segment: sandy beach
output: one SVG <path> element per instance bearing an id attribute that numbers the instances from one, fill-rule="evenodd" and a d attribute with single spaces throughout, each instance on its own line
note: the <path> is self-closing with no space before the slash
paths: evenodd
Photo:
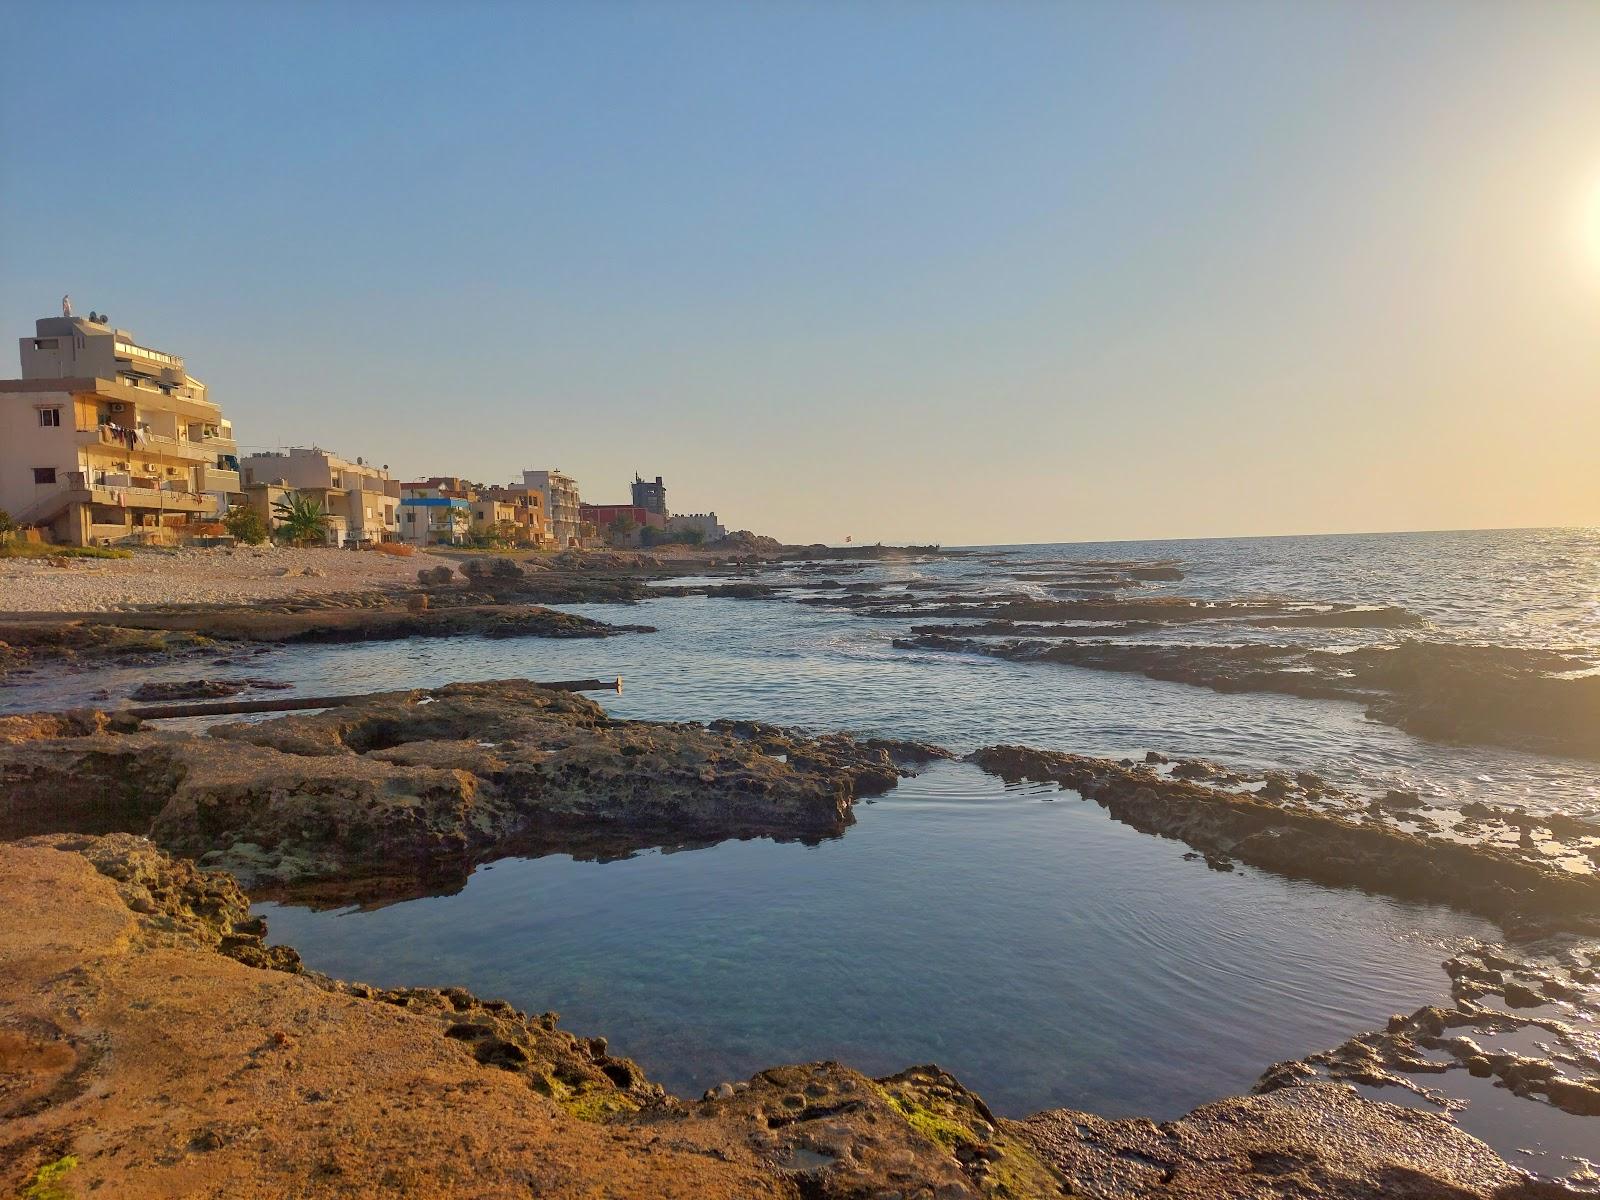
<path id="1" fill-rule="evenodd" d="M 419 569 L 454 565 L 452 561 L 421 552 L 408 556 L 318 548 L 294 549 L 268 545 L 257 547 L 135 551 L 129 559 L 98 559 L 22 560 L 0 559 L 0 612 L 101 612 L 175 603 L 242 604 L 303 594 L 321 594 L 394 588 L 415 582 Z"/>

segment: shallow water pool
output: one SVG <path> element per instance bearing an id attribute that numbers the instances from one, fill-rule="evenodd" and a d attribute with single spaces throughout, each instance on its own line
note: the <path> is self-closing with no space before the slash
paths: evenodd
<path id="1" fill-rule="evenodd" d="M 756 840 L 600 863 L 557 857 L 505 860 L 477 872 L 460 893 L 366 910 L 315 911 L 262 903 L 274 940 L 297 946 L 312 968 L 380 985 L 459 985 L 534 1012 L 556 1009 L 572 1032 L 601 1035 L 682 1096 L 784 1062 L 834 1058 L 876 1074 L 931 1060 L 952 1071 L 1007 1116 L 1065 1104 L 1109 1115 L 1175 1116 L 1200 1102 L 1248 1089 L 1269 1063 L 1318 1049 L 1448 993 L 1441 963 L 1455 944 L 1497 933 L 1488 923 L 1457 913 L 1278 879 L 1246 868 L 1223 874 L 1185 856 L 1183 844 L 1138 833 L 1052 784 L 1010 787 L 966 764 L 941 763 L 869 806 L 844 836 L 812 846 Z"/>

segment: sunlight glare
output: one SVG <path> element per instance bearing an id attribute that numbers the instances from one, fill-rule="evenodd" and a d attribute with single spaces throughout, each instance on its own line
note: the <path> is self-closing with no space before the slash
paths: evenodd
<path id="1" fill-rule="evenodd" d="M 1596 269 L 1600 271 L 1600 176 L 1596 176 L 1584 197 L 1581 219 L 1581 231 L 1590 262 Z"/>

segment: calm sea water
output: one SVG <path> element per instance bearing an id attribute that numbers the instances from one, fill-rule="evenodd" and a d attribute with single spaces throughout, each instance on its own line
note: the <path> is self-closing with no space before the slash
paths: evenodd
<path id="1" fill-rule="evenodd" d="M 932 1060 L 953 1071 L 1008 1116 L 1062 1104 L 1112 1115 L 1175 1116 L 1206 1100 L 1248 1089 L 1266 1065 L 1328 1044 L 1448 993 L 1441 964 L 1451 946 L 1495 931 L 1485 922 L 1440 908 L 1401 904 L 1242 870 L 1225 875 L 1184 857 L 1184 845 L 1138 833 L 1052 785 L 1010 789 L 967 764 L 940 764 L 868 807 L 844 837 L 812 846 L 751 841 L 601 864 L 560 857 L 503 861 L 477 873 L 462 893 L 366 911 L 317 912 L 263 904 L 273 938 L 299 947 L 314 967 L 384 985 L 456 983 L 534 1011 L 559 1010 L 571 1030 L 602 1033 L 671 1089 L 687 1096 L 777 1063 L 833 1057 L 877 1074 Z"/>
<path id="2" fill-rule="evenodd" d="M 738 717 L 934 740 L 961 751 L 1004 740 L 1117 757 L 1155 751 L 1212 757 L 1238 767 L 1306 769 L 1356 789 L 1415 788 L 1443 803 L 1476 799 L 1577 813 L 1600 811 L 1600 772 L 1592 762 L 1500 748 L 1438 744 L 1368 720 L 1356 704 L 1257 694 L 1228 695 L 1127 674 L 893 648 L 891 640 L 916 622 L 870 618 L 800 604 L 694 597 L 660 599 L 633 607 L 578 605 L 573 610 L 601 620 L 654 623 L 661 632 L 593 641 L 455 639 L 281 650 L 233 668 L 177 667 L 49 679 L 0 691 L 0 708 L 23 710 L 123 696 L 144 679 L 239 674 L 288 680 L 307 694 L 385 689 L 498 677 L 567 678 L 621 674 L 626 693 L 603 701 L 618 716 L 682 720 Z M 890 563 L 840 578 L 904 583 L 935 579 L 971 590 L 1043 590 L 1008 576 L 1098 559 L 1177 559 L 1188 578 L 1143 589 L 1139 595 L 1270 596 L 1401 605 L 1432 621 L 1427 637 L 1600 651 L 1600 530 L 1379 535 L 1022 547 L 927 563 Z M 1387 630 L 1257 630 L 1254 636 L 1334 645 L 1393 637 Z M 1249 637 L 1249 632 L 1200 624 L 1165 635 L 1192 641 Z"/>
<path id="3" fill-rule="evenodd" d="M 383 984 L 460 984 L 531 1010 L 558 1009 L 577 1032 L 600 1033 L 686 1095 L 777 1062 L 836 1057 L 884 1073 L 930 1059 L 954 1071 L 1009 1115 L 1062 1104 L 1108 1113 L 1172 1117 L 1198 1102 L 1246 1089 L 1270 1062 L 1332 1045 L 1390 1015 L 1448 995 L 1441 964 L 1456 943 L 1496 932 L 1473 917 L 1184 860 L 1182 845 L 1137 834 L 1068 796 L 1051 803 L 957 764 L 939 766 L 860 813 L 845 837 L 813 847 L 755 841 L 596 865 L 558 857 L 504 861 L 477 873 L 461 893 L 359 913 L 268 907 L 274 938 L 297 946 L 315 968 Z M 1499 748 L 1445 746 L 1366 720 L 1358 705 L 1266 695 L 1226 695 L 1130 675 L 893 649 L 890 641 L 910 624 L 791 603 L 695 597 L 574 609 L 603 620 L 652 623 L 661 632 L 596 641 L 452 640 L 287 649 L 203 673 L 281 678 L 309 695 L 504 677 L 626 676 L 626 693 L 602 701 L 616 716 L 686 720 L 738 717 L 934 740 L 960 751 L 1003 740 L 1105 755 L 1198 754 L 1243 767 L 1309 769 L 1352 788 L 1418 787 L 1442 800 L 1481 799 L 1577 813 L 1600 810 L 1596 764 Z M 900 584 L 935 579 L 966 591 L 1040 590 L 1009 575 L 1101 559 L 1179 559 L 1188 577 L 1140 595 L 1271 596 L 1402 605 L 1432 622 L 1425 637 L 1600 651 L 1600 530 L 1571 530 L 1016 547 L 950 560 L 882 564 L 840 577 Z M 1588 1139 L 1544 1106 L 1509 1101 L 1507 1114 L 1463 1121 L 1507 1155 L 1571 1152 Z M 48 679 L 0 692 L 0 705 L 17 710 L 123 695 L 143 679 L 202 674 L 190 666 Z M 1393 636 L 1381 631 L 1290 631 L 1335 644 Z M 1201 626 L 1169 637 L 1237 637 Z"/>

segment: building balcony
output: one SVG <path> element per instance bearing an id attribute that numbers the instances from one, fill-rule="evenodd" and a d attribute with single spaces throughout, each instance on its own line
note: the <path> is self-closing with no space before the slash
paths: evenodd
<path id="1" fill-rule="evenodd" d="M 214 497 L 200 492 L 148 485 L 156 483 L 146 477 L 132 476 L 129 485 L 96 481 L 84 472 L 71 472 L 62 477 L 66 487 L 49 499 L 57 506 L 70 503 L 88 503 L 180 513 L 216 513 L 217 507 Z"/>
<path id="2" fill-rule="evenodd" d="M 196 489 L 203 492 L 218 492 L 237 493 L 242 490 L 239 471 L 211 466 L 200 466 L 196 472 Z"/>
<path id="3" fill-rule="evenodd" d="M 114 448 L 133 457 L 143 455 L 155 458 L 176 458 L 188 463 L 213 463 L 219 453 L 233 454 L 237 451 L 232 441 L 208 437 L 197 441 L 147 432 L 130 447 L 126 439 L 107 425 L 101 425 L 96 429 L 75 431 L 78 444 L 91 447 L 101 446 Z"/>
<path id="4" fill-rule="evenodd" d="M 121 487 L 94 485 L 91 498 L 94 504 L 121 505 L 129 508 L 152 509 L 164 512 L 203 514 L 214 514 L 218 512 L 218 506 L 214 497 L 203 493 L 177 491 L 159 488 Z"/>

